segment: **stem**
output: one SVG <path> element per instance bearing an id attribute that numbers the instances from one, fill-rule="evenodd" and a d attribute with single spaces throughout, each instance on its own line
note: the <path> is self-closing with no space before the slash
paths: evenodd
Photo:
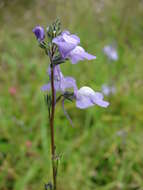
<path id="1" fill-rule="evenodd" d="M 52 96 L 52 107 L 50 121 L 51 137 L 51 146 L 52 160 L 53 176 L 53 189 L 56 190 L 56 175 L 57 171 L 56 171 L 57 169 L 55 163 L 56 156 L 55 155 L 55 148 L 56 150 L 54 139 L 54 121 L 55 105 L 55 96 L 54 81 L 54 68 L 52 65 L 51 72 L 51 80 Z"/>
<path id="2" fill-rule="evenodd" d="M 55 96 L 54 81 L 54 66 L 52 61 L 53 55 L 54 54 L 52 50 L 52 53 L 50 54 L 51 70 L 51 82 L 52 98 L 51 112 L 50 119 L 50 125 L 51 141 L 51 146 L 52 162 L 53 178 L 53 190 L 56 190 L 56 184 L 57 168 L 56 160 L 57 158 L 56 159 L 55 149 L 56 149 L 54 137 L 54 123 L 55 107 Z"/>

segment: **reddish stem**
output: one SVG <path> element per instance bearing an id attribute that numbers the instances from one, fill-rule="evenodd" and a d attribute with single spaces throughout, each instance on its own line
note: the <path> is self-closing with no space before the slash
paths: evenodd
<path id="1" fill-rule="evenodd" d="M 49 55 L 51 64 L 51 82 L 52 98 L 51 112 L 50 117 L 50 125 L 51 141 L 51 146 L 52 162 L 53 178 L 53 190 L 56 190 L 56 182 L 57 170 L 56 159 L 55 148 L 56 150 L 54 135 L 54 123 L 55 107 L 55 95 L 54 80 L 54 67 L 52 59 L 53 59 L 54 53 L 53 48 L 52 46 L 52 50 L 51 54 L 49 51 Z"/>
<path id="2" fill-rule="evenodd" d="M 57 169 L 55 163 L 56 155 L 55 157 L 55 152 L 56 146 L 55 148 L 54 133 L 54 122 L 55 106 L 55 96 L 54 81 L 54 68 L 52 65 L 51 72 L 51 81 L 52 97 L 52 107 L 50 121 L 51 137 L 51 144 L 52 160 L 53 176 L 53 189 L 56 190 L 56 175 L 57 171 L 56 171 Z"/>

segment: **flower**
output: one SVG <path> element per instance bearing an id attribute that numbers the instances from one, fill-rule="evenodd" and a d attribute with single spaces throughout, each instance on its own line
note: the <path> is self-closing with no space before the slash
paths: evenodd
<path id="1" fill-rule="evenodd" d="M 52 42 L 56 44 L 58 46 L 60 54 L 61 54 L 62 58 L 66 58 L 70 51 L 74 49 L 80 42 L 80 40 L 78 36 L 70 34 L 70 32 L 69 31 L 65 31 L 60 34 L 62 35 L 60 35 L 55 38 L 54 38 Z"/>
<path id="2" fill-rule="evenodd" d="M 72 64 L 76 64 L 77 62 L 85 59 L 89 60 L 96 59 L 96 56 L 94 56 L 88 53 L 80 46 L 77 45 L 80 43 L 80 40 L 78 36 L 72 34 L 71 35 L 69 31 L 65 31 L 60 34 L 62 35 L 60 35 L 55 38 L 54 38 L 52 42 L 56 44 L 58 46 L 59 50 L 60 53 L 63 59 L 69 58 L 71 60 Z"/>
<path id="3" fill-rule="evenodd" d="M 69 58 L 71 60 L 72 64 L 75 64 L 79 61 L 81 61 L 85 59 L 89 60 L 96 59 L 96 56 L 90 54 L 86 52 L 85 51 L 81 46 L 77 46 L 71 51 L 70 52 L 67 56 L 67 58 Z"/>
<path id="4" fill-rule="evenodd" d="M 39 42 L 43 41 L 45 37 L 45 35 L 44 28 L 40 26 L 37 26 L 32 30 L 36 37 Z"/>
<path id="5" fill-rule="evenodd" d="M 102 87 L 102 93 L 107 96 L 109 96 L 111 94 L 115 94 L 116 90 L 115 86 L 111 85 L 113 86 L 106 85 L 108 84 L 103 84 Z"/>
<path id="6" fill-rule="evenodd" d="M 11 87 L 9 88 L 9 92 L 12 96 L 16 95 L 17 91 L 16 87 Z"/>
<path id="7" fill-rule="evenodd" d="M 93 90 L 89 87 L 85 86 L 81 88 L 77 91 L 76 96 L 76 107 L 81 108 L 79 109 L 84 109 L 95 105 L 96 103 L 99 106 L 103 107 L 107 107 L 109 104 L 109 102 L 103 100 L 103 96 L 102 93 L 97 92 L 93 92 L 95 91 Z"/>
<path id="8" fill-rule="evenodd" d="M 54 72 L 54 87 L 56 91 L 60 91 L 63 92 L 67 89 L 69 88 L 73 88 L 75 93 L 76 93 L 77 89 L 76 82 L 74 78 L 70 77 L 64 77 L 60 69 L 60 67 L 58 64 L 56 67 L 55 65 Z M 42 86 L 41 90 L 44 91 L 50 91 L 51 89 L 51 84 L 49 81 L 49 83 Z M 48 71 L 48 72 L 50 80 L 51 82 L 51 69 L 49 66 Z"/>
<path id="9" fill-rule="evenodd" d="M 32 146 L 32 142 L 29 140 L 28 139 L 25 143 L 26 147 L 29 148 Z"/>
<path id="10" fill-rule="evenodd" d="M 56 44 L 58 46 L 60 54 L 61 54 L 62 58 L 66 58 L 70 51 L 74 49 L 80 42 L 80 41 L 79 37 L 75 35 L 71 35 L 69 31 L 65 31 L 61 33 L 62 34 L 58 36 L 53 39 L 52 42 Z"/>
<path id="11" fill-rule="evenodd" d="M 104 47 L 103 50 L 104 54 L 111 60 L 116 61 L 118 60 L 118 54 L 116 50 L 113 46 L 109 45 L 108 45 Z"/>

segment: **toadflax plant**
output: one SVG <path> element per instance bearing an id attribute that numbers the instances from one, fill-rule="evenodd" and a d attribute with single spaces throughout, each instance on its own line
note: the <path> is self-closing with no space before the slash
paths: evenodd
<path id="1" fill-rule="evenodd" d="M 50 129 L 51 143 L 52 166 L 53 174 L 53 183 L 49 183 L 45 185 L 45 189 L 49 189 L 56 190 L 57 188 L 56 182 L 57 177 L 58 161 L 58 156 L 56 153 L 56 149 L 54 135 L 54 128 L 55 110 L 57 102 L 61 101 L 63 110 L 67 118 L 72 125 L 72 121 L 64 108 L 64 102 L 66 99 L 76 103 L 76 107 L 80 109 L 85 109 L 92 106 L 97 105 L 102 107 L 106 107 L 110 104 L 108 102 L 103 100 L 103 96 L 101 92 L 96 92 L 92 89 L 90 87 L 84 86 L 79 89 L 76 84 L 76 80 L 72 77 L 64 76 L 60 68 L 60 64 L 64 64 L 69 59 L 72 64 L 76 64 L 80 61 L 85 60 L 91 60 L 96 59 L 96 56 L 90 54 L 85 51 L 80 45 L 80 38 L 76 35 L 72 34 L 66 30 L 61 32 L 61 25 L 59 20 L 57 19 L 54 23 L 47 27 L 46 34 L 42 26 L 37 26 L 32 30 L 35 35 L 41 48 L 44 50 L 50 61 L 49 66 L 47 72 L 49 79 L 49 83 L 42 86 L 41 90 L 45 92 L 48 111 Z"/>

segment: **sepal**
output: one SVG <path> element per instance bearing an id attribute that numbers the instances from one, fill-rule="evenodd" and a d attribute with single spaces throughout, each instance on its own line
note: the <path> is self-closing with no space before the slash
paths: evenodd
<path id="1" fill-rule="evenodd" d="M 53 38 L 61 34 L 61 23 L 59 19 L 56 19 L 56 21 L 47 27 L 47 35 L 52 42 L 52 40 Z"/>
<path id="2" fill-rule="evenodd" d="M 54 65 L 58 65 L 64 63 L 65 62 L 65 58 L 64 60 L 61 56 L 56 56 L 55 58 L 54 56 L 53 63 Z"/>
<path id="3" fill-rule="evenodd" d="M 46 49 L 46 45 L 45 42 L 40 42 L 39 45 L 42 49 Z"/>

